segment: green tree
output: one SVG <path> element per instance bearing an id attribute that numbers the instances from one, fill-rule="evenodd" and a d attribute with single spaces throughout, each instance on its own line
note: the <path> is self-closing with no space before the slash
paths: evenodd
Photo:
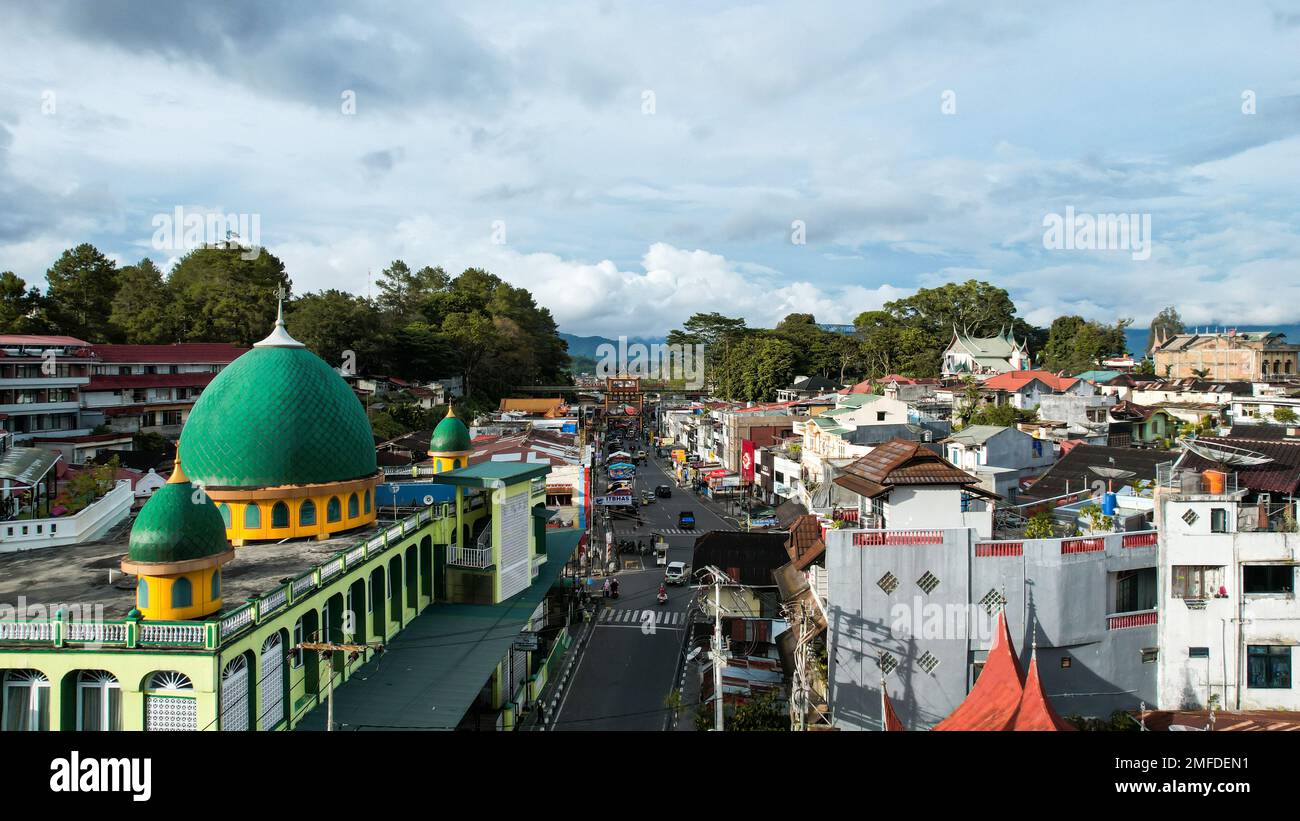
<path id="1" fill-rule="evenodd" d="M 66 250 L 48 270 L 46 276 L 48 284 L 47 297 L 51 319 L 58 329 L 64 333 L 95 343 L 119 341 L 120 336 L 110 322 L 112 303 L 118 287 L 118 272 L 115 264 L 90 243 L 82 243 L 74 248 Z"/>
<path id="2" fill-rule="evenodd" d="M 789 385 L 795 375 L 797 351 L 790 342 L 769 332 L 756 331 L 735 338 L 726 347 L 715 369 L 715 392 L 723 398 L 742 401 L 771 401 L 777 391 Z"/>
<path id="3" fill-rule="evenodd" d="M 814 314 L 806 313 L 793 313 L 788 315 L 776 326 L 773 333 L 789 342 L 796 350 L 796 374 L 831 376 L 841 365 L 842 352 L 837 344 L 845 335 L 824 330 L 816 325 Z"/>
<path id="4" fill-rule="evenodd" d="M 327 362 L 336 367 L 352 367 L 354 373 L 377 372 L 383 341 L 379 327 L 379 313 L 371 302 L 363 297 L 332 289 L 307 294 L 294 300 L 287 310 L 294 337 Z"/>
<path id="5" fill-rule="evenodd" d="M 144 258 L 139 263 L 122 268 L 118 275 L 119 286 L 112 300 L 110 318 L 112 325 L 119 329 L 125 342 L 133 344 L 159 344 L 177 341 L 169 306 L 171 301 L 162 273 L 149 258 Z"/>
<path id="6" fill-rule="evenodd" d="M 984 404 L 969 416 L 969 425 L 990 425 L 1002 427 L 1010 427 L 1022 421 L 1032 421 L 1036 416 L 1036 412 L 1021 410 L 1009 405 L 998 405 Z"/>
<path id="7" fill-rule="evenodd" d="M 471 396 L 476 386 L 476 380 L 481 372 L 483 363 L 494 354 L 501 343 L 501 335 L 491 317 L 483 312 L 476 311 L 471 313 L 453 313 L 446 317 L 441 328 L 442 336 L 450 343 L 452 359 L 463 382 L 465 394 Z"/>
<path id="8" fill-rule="evenodd" d="M 1277 406 L 1273 413 L 1273 419 L 1278 423 L 1287 425 L 1294 424 L 1297 420 L 1298 416 L 1294 410 L 1287 406 Z"/>
<path id="9" fill-rule="evenodd" d="M 1132 323 L 1132 319 L 1120 319 L 1112 325 L 1086 320 L 1077 315 L 1058 317 L 1052 324 L 1040 364 L 1047 370 L 1075 374 L 1098 367 L 1102 358 L 1123 354 L 1127 347 L 1126 328 Z"/>
<path id="10" fill-rule="evenodd" d="M 1049 513 L 1044 511 L 1036 514 L 1029 519 L 1024 529 L 1023 536 L 1028 539 L 1042 539 L 1055 538 L 1055 528 L 1054 521 Z"/>
<path id="11" fill-rule="evenodd" d="M 0 273 L 0 332 L 9 333 L 43 333 L 49 331 L 49 324 L 45 317 L 45 301 L 38 289 L 28 287 L 23 279 L 10 271 Z"/>
<path id="12" fill-rule="evenodd" d="M 1180 316 L 1175 307 L 1169 305 L 1153 317 L 1149 325 L 1149 332 L 1146 349 L 1147 355 L 1151 352 L 1160 338 L 1170 337 L 1184 332 L 1185 328 Z"/>
<path id="13" fill-rule="evenodd" d="M 768 731 L 790 731 L 789 713 L 781 707 L 774 694 L 766 693 L 750 699 L 737 707 L 725 726 L 727 730 L 743 732 Z"/>
<path id="14" fill-rule="evenodd" d="M 292 287 L 282 261 L 263 248 L 254 260 L 244 259 L 240 248 L 224 249 L 205 246 L 190 252 L 177 263 L 167 280 L 172 299 L 172 317 L 179 341 L 223 341 L 248 346 L 264 338 L 273 326 L 277 311 L 277 293 L 282 286 L 288 294 Z"/>

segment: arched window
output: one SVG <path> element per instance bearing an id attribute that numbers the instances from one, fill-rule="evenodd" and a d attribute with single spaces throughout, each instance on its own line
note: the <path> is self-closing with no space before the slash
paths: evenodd
<path id="1" fill-rule="evenodd" d="M 277 501 L 272 509 L 271 524 L 272 528 L 285 528 L 289 527 L 289 511 L 287 505 L 282 501 Z"/>
<path id="2" fill-rule="evenodd" d="M 316 510 L 313 500 L 307 499 L 300 504 L 299 515 L 299 522 L 300 526 L 316 525 Z"/>
<path id="3" fill-rule="evenodd" d="M 149 587 L 146 579 L 142 577 L 138 580 L 137 591 L 137 607 L 142 610 L 149 607 Z"/>
<path id="4" fill-rule="evenodd" d="M 3 677 L 3 731 L 49 731 L 49 713 L 50 683 L 48 678 L 38 670 L 8 670 Z"/>
<path id="5" fill-rule="evenodd" d="M 327 522 L 337 522 L 342 520 L 342 508 L 341 503 L 338 497 L 331 497 L 327 505 Z"/>
<path id="6" fill-rule="evenodd" d="M 109 672 L 101 670 L 80 671 L 77 687 L 77 730 L 100 731 L 121 730 L 121 690 L 117 678 Z"/>
<path id="7" fill-rule="evenodd" d="M 218 568 L 214 570 L 211 580 L 210 601 L 214 602 L 221 598 L 221 570 Z"/>
<path id="8" fill-rule="evenodd" d="M 145 729 L 149 731 L 197 731 L 197 701 L 191 696 L 194 686 L 188 677 L 176 671 L 158 671 L 151 674 L 146 681 L 145 708 Z"/>
<path id="9" fill-rule="evenodd" d="M 220 729 L 226 731 L 241 731 L 248 730 L 250 725 L 249 716 L 250 708 L 248 686 L 248 661 L 242 653 L 227 663 L 222 672 L 220 707 Z"/>
<path id="10" fill-rule="evenodd" d="M 284 669 L 286 660 L 281 637 L 278 631 L 266 639 L 260 652 L 258 694 L 261 709 L 259 719 L 260 727 L 265 730 L 273 729 L 285 718 L 284 699 Z"/>
<path id="11" fill-rule="evenodd" d="M 245 506 L 244 517 L 244 527 L 247 529 L 261 529 L 261 523 L 260 507 L 256 504 L 249 504 Z"/>
<path id="12" fill-rule="evenodd" d="M 363 504 L 365 513 L 368 514 L 371 512 L 371 494 L 368 488 L 364 493 L 364 499 Z"/>
<path id="13" fill-rule="evenodd" d="M 175 609 L 180 608 L 188 607 L 192 605 L 193 596 L 191 583 L 189 579 L 184 577 L 179 577 L 173 583 L 171 593 L 171 607 Z"/>
<path id="14" fill-rule="evenodd" d="M 228 530 L 231 526 L 232 521 L 230 507 L 224 503 L 220 503 L 217 508 L 221 513 L 224 525 Z"/>
<path id="15" fill-rule="evenodd" d="M 1284 373 L 1289 375 L 1292 371 L 1292 362 L 1288 359 L 1284 364 Z"/>
<path id="16" fill-rule="evenodd" d="M 359 514 L 359 500 L 357 495 L 355 492 L 350 495 L 348 502 L 348 518 L 356 518 Z"/>

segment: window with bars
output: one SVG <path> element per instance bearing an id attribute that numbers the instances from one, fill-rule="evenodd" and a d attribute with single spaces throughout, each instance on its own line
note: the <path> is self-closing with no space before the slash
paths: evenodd
<path id="1" fill-rule="evenodd" d="M 1197 599 L 1210 598 L 1216 594 L 1223 582 L 1223 566 L 1173 566 L 1171 577 L 1171 589 L 1172 597 L 1178 599 Z"/>
<path id="2" fill-rule="evenodd" d="M 982 608 L 991 616 L 1004 608 L 1007 603 L 1007 598 L 999 591 L 995 588 L 990 590 L 981 599 L 979 603 Z"/>
<path id="3" fill-rule="evenodd" d="M 940 583 L 938 577 L 929 571 L 927 571 L 918 579 L 917 584 L 926 594 L 930 594 Z"/>
<path id="4" fill-rule="evenodd" d="M 888 572 L 878 580 L 877 585 L 883 591 L 887 594 L 892 594 L 898 587 L 900 583 L 898 579 L 892 573 Z"/>
<path id="5" fill-rule="evenodd" d="M 925 673 L 932 673 L 939 663 L 939 659 L 927 650 L 918 660 L 918 664 Z"/>
<path id="6" fill-rule="evenodd" d="M 897 658 L 886 651 L 881 651 L 878 657 L 878 661 L 883 674 L 887 675 L 897 668 L 899 663 Z"/>

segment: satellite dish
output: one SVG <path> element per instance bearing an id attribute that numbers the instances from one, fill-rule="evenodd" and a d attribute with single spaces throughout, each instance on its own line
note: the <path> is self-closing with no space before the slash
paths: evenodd
<path id="1" fill-rule="evenodd" d="M 1199 441 L 1189 437 L 1182 437 L 1178 441 L 1186 450 L 1198 456 L 1221 466 L 1242 467 L 1255 466 L 1272 462 L 1272 458 L 1258 452 L 1222 443 L 1214 443 Z"/>
<path id="2" fill-rule="evenodd" d="M 1135 476 L 1137 472 L 1112 467 L 1090 466 L 1089 470 L 1097 475 L 1101 476 L 1108 479 L 1126 479 Z"/>

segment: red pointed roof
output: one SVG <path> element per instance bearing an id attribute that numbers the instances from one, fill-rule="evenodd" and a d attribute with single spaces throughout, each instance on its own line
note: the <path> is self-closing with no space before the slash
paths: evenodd
<path id="1" fill-rule="evenodd" d="M 1015 653 L 1004 612 L 999 613 L 997 626 L 984 667 L 974 686 L 960 705 L 946 718 L 932 729 L 938 731 L 1000 731 L 1010 729 L 1021 704 L 1025 677 Z"/>
<path id="2" fill-rule="evenodd" d="M 1062 719 L 1052 706 L 1042 687 L 1038 671 L 1035 651 L 1032 657 L 1018 711 L 1010 729 L 1016 731 L 1073 731 L 1078 729 Z"/>
<path id="3" fill-rule="evenodd" d="M 898 718 L 894 710 L 887 691 L 882 684 L 883 722 L 884 731 L 906 731 L 902 723 Z"/>

